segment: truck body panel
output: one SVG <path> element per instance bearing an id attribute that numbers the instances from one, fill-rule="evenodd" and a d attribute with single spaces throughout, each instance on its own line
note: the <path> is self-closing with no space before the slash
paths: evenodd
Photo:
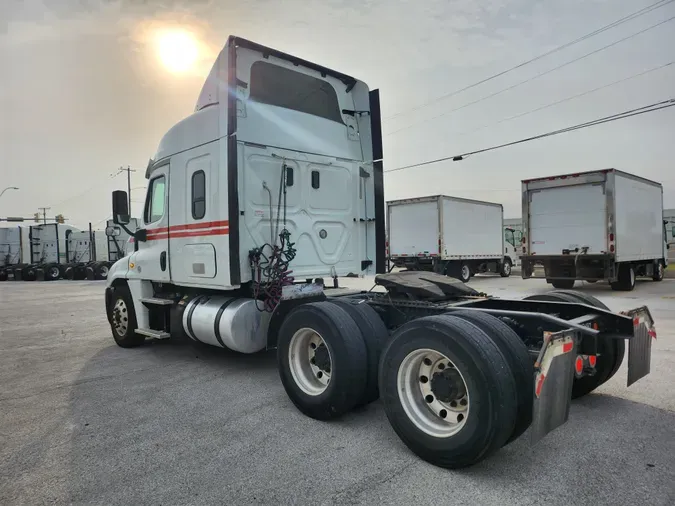
<path id="1" fill-rule="evenodd" d="M 504 255 L 503 211 L 501 204 L 497 204 L 447 196 L 426 197 L 388 201 L 388 217 L 389 249 L 391 258 L 404 257 L 438 257 L 442 260 L 477 259 L 501 259 Z"/>
<path id="2" fill-rule="evenodd" d="M 501 259 L 504 255 L 503 232 L 503 208 L 501 204 L 483 202 L 444 196 L 442 200 L 442 244 L 441 259 L 481 258 Z"/>
<path id="3" fill-rule="evenodd" d="M 606 253 L 608 249 L 607 244 L 608 235 L 606 205 L 604 186 L 601 182 L 567 187 L 558 187 L 530 191 L 529 216 L 529 226 L 530 252 L 534 255 L 560 255 L 565 250 L 587 247 L 590 254 Z"/>
<path id="4" fill-rule="evenodd" d="M 663 190 L 660 184 L 648 182 L 620 173 L 614 173 L 615 200 L 616 262 L 622 262 L 655 259 L 664 257 L 663 214 Z"/>
<path id="5" fill-rule="evenodd" d="M 423 257 L 438 256 L 440 252 L 440 240 L 439 199 L 435 197 L 388 202 L 388 220 L 389 253 L 391 258 L 412 256 L 413 257 L 419 256 Z"/>

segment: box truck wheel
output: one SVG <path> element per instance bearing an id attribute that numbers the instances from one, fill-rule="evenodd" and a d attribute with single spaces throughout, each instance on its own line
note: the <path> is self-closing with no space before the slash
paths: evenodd
<path id="1" fill-rule="evenodd" d="M 354 304 L 338 298 L 328 299 L 330 302 L 347 311 L 359 328 L 363 336 L 366 349 L 367 361 L 367 374 L 364 394 L 356 406 L 363 406 L 378 399 L 379 395 L 378 383 L 378 368 L 381 351 L 389 337 L 389 333 L 384 323 L 376 311 L 369 305 L 365 303 Z"/>
<path id="2" fill-rule="evenodd" d="M 145 340 L 144 336 L 136 334 L 137 324 L 131 294 L 127 286 L 123 285 L 115 287 L 108 316 L 113 336 L 118 346 L 125 348 L 131 348 L 141 345 Z"/>
<path id="3" fill-rule="evenodd" d="M 574 377 L 572 391 L 572 399 L 578 398 L 588 394 L 610 379 L 618 370 L 623 360 L 625 353 L 625 341 L 618 339 L 597 338 L 598 350 L 595 375 L 578 378 Z M 590 306 L 608 310 L 609 308 L 595 297 L 579 292 L 562 290 L 527 297 L 523 300 L 535 300 L 565 302 L 582 303 Z"/>
<path id="4" fill-rule="evenodd" d="M 550 280 L 550 282 L 554 288 L 563 289 L 572 289 L 575 283 L 575 280 L 571 279 L 558 279 L 556 280 Z"/>
<path id="5" fill-rule="evenodd" d="M 497 345 L 479 328 L 465 320 L 446 314 L 416 319 L 405 324 L 396 331 L 384 350 L 380 361 L 379 384 L 385 411 L 392 428 L 407 447 L 422 459 L 434 465 L 446 468 L 462 468 L 476 463 L 498 450 L 513 433 L 517 410 L 516 382 L 507 361 Z"/>
<path id="6" fill-rule="evenodd" d="M 445 269 L 445 275 L 458 279 L 464 283 L 467 283 L 470 279 L 472 270 L 470 266 L 467 262 L 447 262 Z"/>
<path id="7" fill-rule="evenodd" d="M 609 284 L 613 290 L 626 291 L 632 291 L 635 286 L 636 276 L 635 269 L 632 264 L 624 263 L 618 265 L 618 272 L 617 281 Z"/>
<path id="8" fill-rule="evenodd" d="M 347 311 L 327 301 L 303 304 L 291 310 L 279 329 L 277 347 L 277 360 L 280 377 L 285 390 L 294 405 L 304 414 L 317 420 L 326 420 L 338 417 L 354 408 L 363 397 L 367 374 L 367 351 L 361 331 Z"/>
<path id="9" fill-rule="evenodd" d="M 478 311 L 459 310 L 447 313 L 470 322 L 484 332 L 499 348 L 508 363 L 516 382 L 517 410 L 516 422 L 512 433 L 505 444 L 509 443 L 521 436 L 532 423 L 532 401 L 534 393 L 533 376 L 534 372 L 533 365 L 526 346 L 519 336 L 506 324 L 498 318 L 489 314 Z"/>
<path id="10" fill-rule="evenodd" d="M 0 281 L 5 281 L 8 279 L 8 275 L 6 270 L 5 269 L 1 269 L 0 272 Z"/>
<path id="11" fill-rule="evenodd" d="M 652 278 L 653 280 L 658 282 L 663 280 L 664 278 L 665 269 L 664 262 L 660 260 L 659 260 L 655 262 L 653 274 Z"/>
<path id="12" fill-rule="evenodd" d="M 500 272 L 500 276 L 503 277 L 509 277 L 511 273 L 512 269 L 512 262 L 510 258 L 506 257 L 501 264 Z"/>

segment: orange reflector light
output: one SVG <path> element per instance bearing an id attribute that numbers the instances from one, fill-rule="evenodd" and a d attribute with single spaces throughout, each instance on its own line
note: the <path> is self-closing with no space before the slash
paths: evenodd
<path id="1" fill-rule="evenodd" d="M 578 356 L 575 363 L 575 368 L 577 373 L 580 374 L 582 373 L 583 369 L 583 360 L 581 356 Z"/>
<path id="2" fill-rule="evenodd" d="M 595 330 L 599 330 L 599 326 L 597 322 L 593 322 L 592 327 Z"/>
<path id="3" fill-rule="evenodd" d="M 571 351 L 572 351 L 574 342 L 566 342 L 568 343 L 564 343 L 562 349 L 563 353 L 567 353 Z"/>
<path id="4" fill-rule="evenodd" d="M 589 363 L 592 366 L 590 367 L 595 367 L 597 362 L 597 358 L 595 355 L 591 355 L 588 357 Z"/>

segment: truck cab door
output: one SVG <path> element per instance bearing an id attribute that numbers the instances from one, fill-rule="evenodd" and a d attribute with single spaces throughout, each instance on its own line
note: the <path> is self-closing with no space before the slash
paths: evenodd
<path id="1" fill-rule="evenodd" d="M 159 282 L 170 282 L 170 274 L 168 257 L 169 217 L 168 201 L 169 189 L 169 163 L 154 170 L 148 183 L 148 187 L 142 220 L 142 227 L 147 233 L 147 241 L 138 241 L 138 250 L 131 255 L 129 263 L 135 266 L 129 270 L 129 277 Z"/>

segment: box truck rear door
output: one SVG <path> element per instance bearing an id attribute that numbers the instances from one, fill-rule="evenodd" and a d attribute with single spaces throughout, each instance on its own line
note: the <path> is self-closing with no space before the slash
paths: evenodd
<path id="1" fill-rule="evenodd" d="M 534 190 L 530 194 L 529 217 L 530 253 L 538 255 L 561 255 L 565 249 L 571 252 L 578 248 L 588 247 L 587 254 L 598 254 L 606 251 L 607 235 L 606 199 L 603 183 L 589 184 Z"/>

